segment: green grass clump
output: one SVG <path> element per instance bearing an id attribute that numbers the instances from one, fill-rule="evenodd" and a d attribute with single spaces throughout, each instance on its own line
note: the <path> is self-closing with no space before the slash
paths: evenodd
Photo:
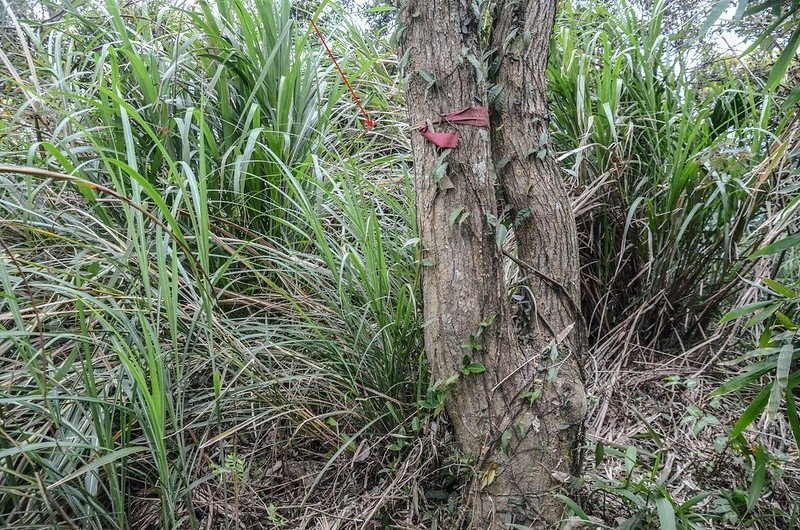
<path id="1" fill-rule="evenodd" d="M 691 47 L 676 48 L 662 31 L 665 2 L 656 1 L 651 19 L 643 22 L 634 8 L 623 2 L 614 13 L 599 3 L 583 9 L 565 7 L 554 41 L 548 80 L 552 102 L 554 141 L 565 153 L 564 161 L 577 196 L 575 203 L 582 243 L 584 309 L 596 340 L 619 336 L 620 329 L 636 328 L 629 341 L 652 347 L 687 344 L 723 315 L 719 308 L 739 287 L 752 262 L 745 259 L 764 239 L 765 233 L 754 230 L 769 210 L 777 185 L 776 177 L 758 170 L 758 162 L 768 156 L 789 118 L 778 113 L 779 99 L 738 70 L 724 66 L 718 81 L 697 86 L 697 80 L 712 77 L 699 64 L 708 58 L 692 54 Z"/>
<path id="2" fill-rule="evenodd" d="M 200 3 L 192 12 L 166 6 L 129 13 L 112 1 L 94 10 L 70 11 L 56 26 L 36 28 L 34 39 L 9 61 L 14 102 L 19 109 L 2 140 L 4 161 L 34 167 L 4 166 L 0 175 L 0 224 L 2 231 L 0 349 L 3 353 L 0 506 L 4 523 L 18 528 L 73 522 L 87 528 L 123 528 L 155 524 L 168 528 L 198 525 L 209 516 L 207 495 L 222 502 L 240 502 L 241 452 L 269 436 L 291 441 L 330 461 L 353 450 L 359 436 L 384 436 L 408 420 L 427 377 L 421 358 L 417 300 L 417 252 L 409 178 L 396 157 L 386 160 L 386 141 L 362 138 L 340 118 L 353 110 L 304 21 L 291 19 L 289 2 L 248 4 L 236 2 Z M 22 140 L 10 131 L 23 131 L 32 113 L 40 126 Z M 218 522 L 240 520 L 243 514 L 222 513 Z M 355 32 L 347 25 L 330 31 Z"/>

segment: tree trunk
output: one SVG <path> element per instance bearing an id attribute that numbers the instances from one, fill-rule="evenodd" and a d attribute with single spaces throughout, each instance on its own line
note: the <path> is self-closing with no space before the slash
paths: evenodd
<path id="1" fill-rule="evenodd" d="M 491 128 L 444 124 L 436 127 L 459 133 L 461 143 L 452 150 L 439 149 L 415 132 L 412 138 L 418 227 L 427 265 L 422 280 L 426 351 L 440 392 L 447 392 L 446 406 L 462 450 L 474 460 L 475 472 L 470 499 L 475 528 L 504 528 L 506 522 L 553 529 L 563 513 L 563 505 L 553 497 L 564 478 L 575 471 L 586 402 L 578 365 L 585 339 L 579 304 L 577 236 L 569 203 L 548 145 L 544 72 L 556 0 L 499 2 L 492 39 L 502 58 L 495 77 L 505 104 L 492 109 Z M 489 106 L 486 73 L 479 44 L 479 19 L 470 2 L 411 0 L 400 8 L 401 49 L 406 62 L 409 118 L 415 128 L 450 113 L 470 106 Z M 520 336 L 516 334 L 503 270 L 504 256 L 498 241 L 498 205 L 495 166 L 500 166 L 500 190 L 511 209 L 518 246 L 516 261 L 528 276 L 536 310 Z"/>

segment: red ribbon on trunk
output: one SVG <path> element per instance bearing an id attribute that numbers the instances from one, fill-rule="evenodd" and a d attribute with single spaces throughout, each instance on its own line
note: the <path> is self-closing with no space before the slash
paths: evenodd
<path id="1" fill-rule="evenodd" d="M 436 124 L 447 123 L 454 125 L 466 125 L 478 127 L 489 127 L 489 114 L 487 108 L 478 106 L 465 108 L 446 115 L 432 123 Z M 459 136 L 457 132 L 437 132 L 429 131 L 427 124 L 418 130 L 422 136 L 438 147 L 450 149 L 457 147 L 459 142 Z"/>

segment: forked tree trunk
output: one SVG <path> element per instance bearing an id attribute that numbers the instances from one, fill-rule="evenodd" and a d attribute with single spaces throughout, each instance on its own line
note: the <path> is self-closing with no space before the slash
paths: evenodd
<path id="1" fill-rule="evenodd" d="M 498 52 L 499 68 L 491 69 L 501 93 L 491 111 L 491 127 L 437 125 L 442 131 L 458 131 L 461 144 L 447 152 L 413 133 L 417 219 L 427 266 L 422 276 L 426 349 L 434 377 L 440 382 L 460 374 L 447 391 L 446 406 L 462 450 L 473 458 L 476 472 L 470 498 L 474 528 L 504 528 L 507 522 L 553 529 L 563 514 L 563 505 L 553 497 L 565 477 L 576 472 L 586 403 L 579 366 L 586 342 L 579 309 L 578 252 L 575 225 L 568 200 L 549 148 L 544 76 L 556 0 L 500 1 L 493 22 L 492 45 Z M 406 59 L 407 96 L 410 121 L 416 128 L 454 111 L 473 106 L 489 106 L 485 66 L 479 45 L 479 21 L 470 1 L 408 0 L 400 8 L 401 53 Z M 515 333 L 503 269 L 504 255 L 497 242 L 498 188 L 510 208 L 518 245 L 516 261 L 527 276 L 535 312 L 519 338 Z"/>

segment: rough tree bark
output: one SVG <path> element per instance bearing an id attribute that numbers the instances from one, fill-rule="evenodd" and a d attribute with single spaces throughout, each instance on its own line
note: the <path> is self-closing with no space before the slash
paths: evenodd
<path id="1" fill-rule="evenodd" d="M 578 253 L 575 224 L 558 169 L 550 153 L 544 73 L 557 0 L 498 0 L 490 39 L 495 52 L 491 69 L 485 67 L 479 43 L 479 17 L 471 2 L 452 0 L 407 0 L 400 8 L 401 54 L 405 57 L 409 119 L 416 128 L 441 116 L 470 106 L 489 106 L 492 93 L 491 126 L 487 128 L 442 124 L 441 130 L 458 130 L 461 144 L 453 150 L 441 150 L 416 133 L 412 135 L 418 228 L 427 259 L 422 281 L 426 349 L 434 377 L 440 382 L 461 374 L 449 390 L 446 406 L 462 450 L 473 458 L 476 473 L 470 497 L 474 528 L 503 528 L 510 523 L 553 529 L 563 514 L 563 505 L 552 497 L 565 477 L 576 472 L 586 404 L 579 364 L 586 342 L 579 308 Z M 535 312 L 526 324 L 515 330 L 503 271 L 504 255 L 496 240 L 498 209 L 507 205 L 517 241 L 516 261 L 527 276 Z M 486 369 L 481 373 L 460 373 L 466 356 Z"/>

